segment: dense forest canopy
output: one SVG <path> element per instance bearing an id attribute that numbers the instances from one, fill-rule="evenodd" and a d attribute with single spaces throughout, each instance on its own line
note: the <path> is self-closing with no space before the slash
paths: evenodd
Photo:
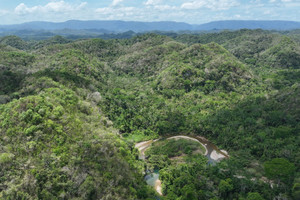
<path id="1" fill-rule="evenodd" d="M 139 35 L 126 39 L 84 39 L 72 40 L 59 36 L 44 40 L 25 41 L 15 36 L 0 37 L 0 199 L 156 199 L 158 194 L 142 179 L 146 163 L 138 158 L 138 151 L 133 147 L 136 142 L 180 134 L 205 137 L 229 153 L 230 158 L 209 166 L 205 157 L 194 153 L 200 147 L 187 141 L 171 142 L 162 142 L 147 152 L 151 168 L 159 168 L 163 195 L 159 199 L 299 199 L 300 189 L 300 57 L 300 46 L 299 31 L 275 32 L 243 29 L 243 30 L 201 34 L 156 34 L 152 33 Z M 182 155 L 186 156 L 176 163 L 171 159 Z"/>

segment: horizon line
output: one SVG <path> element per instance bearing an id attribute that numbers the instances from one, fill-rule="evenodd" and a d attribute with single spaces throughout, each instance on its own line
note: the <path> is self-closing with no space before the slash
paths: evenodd
<path id="1" fill-rule="evenodd" d="M 152 23 L 167 22 L 182 23 L 190 25 L 200 25 L 207 24 L 215 22 L 219 22 L 234 21 L 240 21 L 265 22 L 293 22 L 300 23 L 300 21 L 288 20 L 250 20 L 242 20 L 244 19 L 238 20 L 218 20 L 206 22 L 204 23 L 194 24 L 186 22 L 172 20 L 160 21 L 146 21 L 124 20 L 100 20 L 102 19 L 96 20 L 89 20 L 73 19 L 69 19 L 71 20 L 61 21 L 29 21 L 20 23 L 10 24 L 0 24 L 0 26 L 4 26 L 19 25 L 30 23 L 38 22 L 51 23 L 64 23 L 72 21 L 89 22 L 93 21 L 95 22 L 99 21 L 106 22 L 133 22 L 148 23 Z"/>

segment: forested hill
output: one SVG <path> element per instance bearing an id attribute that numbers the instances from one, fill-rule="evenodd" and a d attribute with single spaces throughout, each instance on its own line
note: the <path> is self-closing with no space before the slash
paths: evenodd
<path id="1" fill-rule="evenodd" d="M 150 22 L 131 21 L 109 20 L 105 21 L 97 20 L 86 21 L 74 20 L 70 20 L 65 22 L 45 22 L 41 21 L 22 23 L 24 24 L 4 25 L 0 25 L 0 31 L 9 31 L 28 30 L 26 31 L 35 30 L 44 30 L 48 31 L 68 29 L 75 30 L 104 30 L 114 32 L 119 32 L 132 31 L 136 32 L 155 31 L 200 31 L 223 30 L 235 30 L 247 28 L 248 29 L 280 30 L 291 30 L 300 28 L 300 22 L 292 21 L 281 21 L 275 20 L 271 21 L 249 20 L 238 20 L 216 21 L 203 24 L 197 24 L 193 25 L 188 23 L 168 21 Z"/>
<path id="2" fill-rule="evenodd" d="M 204 24 L 199 25 L 194 28 L 197 30 L 215 30 L 213 29 L 222 30 L 230 30 L 249 29 L 253 29 L 274 30 L 286 30 L 299 29 L 300 23 L 300 22 L 290 21 L 286 21 L 272 20 L 268 21 L 258 20 L 227 20 L 223 21 L 216 21 Z"/>
<path id="3" fill-rule="evenodd" d="M 25 41 L 15 36 L 0 37 L 0 199 L 157 199 L 157 194 L 143 179 L 145 162 L 138 159 L 138 153 L 134 146 L 136 142 L 157 138 L 167 135 L 182 134 L 203 136 L 229 152 L 230 158 L 222 161 L 213 166 L 207 164 L 204 157 L 199 158 L 195 156 L 174 165 L 166 155 L 153 155 L 151 162 L 159 166 L 163 164 L 165 169 L 161 171 L 163 196 L 159 199 L 248 199 L 299 199 L 300 189 L 300 145 L 300 46 L 298 33 L 293 31 L 282 34 L 258 30 L 239 30 L 241 31 L 213 33 L 197 35 L 189 34 L 174 35 L 170 37 L 156 34 L 146 34 L 127 39 L 104 40 L 100 39 L 71 40 L 58 36 L 46 40 L 36 41 Z"/>

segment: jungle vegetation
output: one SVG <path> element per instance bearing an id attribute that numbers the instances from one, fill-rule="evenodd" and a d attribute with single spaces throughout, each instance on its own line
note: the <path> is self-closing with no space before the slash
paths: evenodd
<path id="1" fill-rule="evenodd" d="M 208 164 L 205 157 L 193 153 L 197 145 L 184 142 L 176 144 L 162 143 L 147 153 L 152 159 L 153 167 L 159 167 L 164 196 L 159 198 L 184 200 L 199 199 L 299 199 L 300 189 L 300 54 L 299 32 L 295 31 L 280 33 L 258 30 L 245 30 L 200 34 L 176 34 L 167 36 L 153 33 L 139 35 L 128 39 L 87 39 L 71 40 L 58 36 L 46 40 L 32 41 L 25 41 L 15 36 L 0 37 L 0 199 L 52 199 L 156 199 L 157 193 L 143 181 L 144 161 L 138 159 L 138 151 L 134 147 L 135 142 L 179 134 L 203 136 L 229 152 L 230 157 L 213 166 Z M 171 157 L 183 155 L 189 155 L 181 162 L 172 162 Z"/>

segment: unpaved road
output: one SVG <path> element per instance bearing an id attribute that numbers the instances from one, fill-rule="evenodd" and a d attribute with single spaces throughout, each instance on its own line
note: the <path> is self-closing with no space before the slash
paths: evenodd
<path id="1" fill-rule="evenodd" d="M 228 153 L 224 150 L 220 150 L 214 145 L 204 138 L 202 137 L 196 137 L 196 138 L 188 136 L 182 135 L 177 135 L 179 136 L 174 136 L 166 138 L 167 139 L 186 139 L 195 141 L 200 143 L 205 149 L 206 150 L 204 155 L 211 161 L 212 161 L 216 162 L 229 157 Z M 151 145 L 153 143 L 159 140 L 158 139 L 154 140 L 144 141 L 136 144 L 135 146 L 140 152 L 140 159 L 145 159 L 145 152 Z"/>
<path id="2" fill-rule="evenodd" d="M 166 138 L 167 139 L 186 139 L 195 141 L 200 143 L 205 149 L 205 154 L 204 154 L 209 160 L 209 162 L 217 162 L 225 158 L 229 157 L 228 153 L 224 150 L 220 150 L 213 144 L 203 137 L 198 136 L 195 138 L 183 135 L 176 135 L 178 136 L 174 136 Z M 140 153 L 139 158 L 145 160 L 145 152 L 151 145 L 153 143 L 159 140 L 160 139 L 155 139 L 157 140 L 153 140 L 145 141 L 135 144 L 135 148 L 137 148 L 138 149 Z M 157 179 L 154 187 L 158 194 L 162 195 L 162 191 L 161 182 L 159 179 Z"/>

